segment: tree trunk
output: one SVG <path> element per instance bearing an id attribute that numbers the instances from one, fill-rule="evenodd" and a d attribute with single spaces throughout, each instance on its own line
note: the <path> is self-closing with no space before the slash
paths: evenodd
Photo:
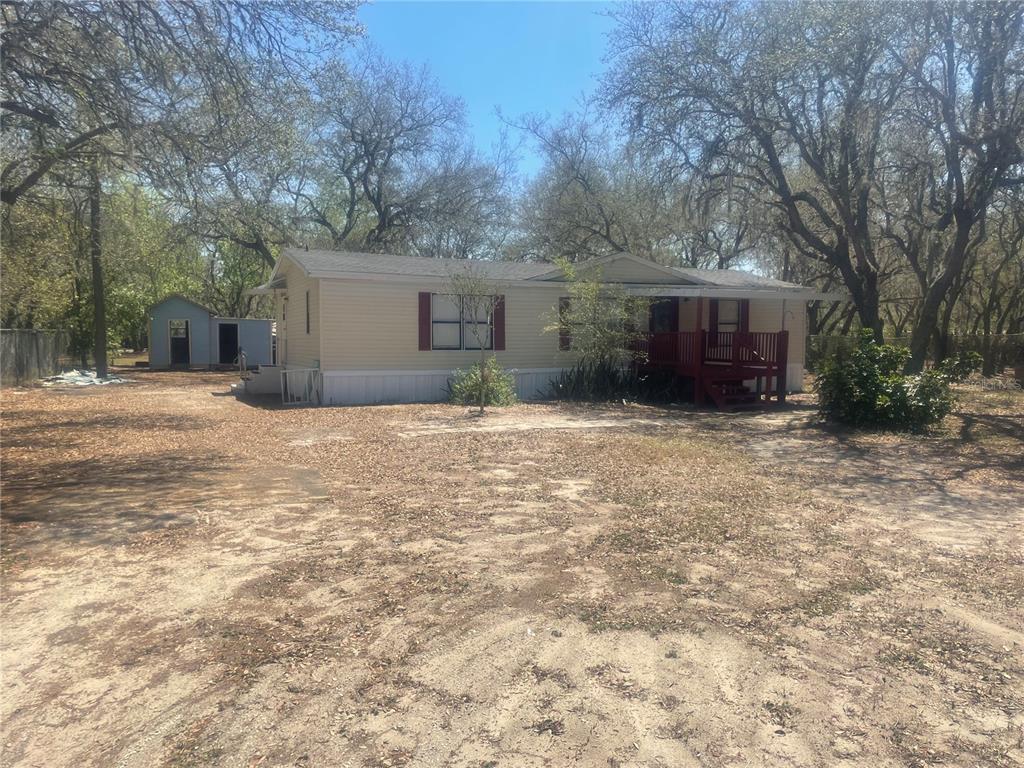
<path id="1" fill-rule="evenodd" d="M 100 227 L 101 223 L 100 204 L 100 182 L 98 168 L 94 162 L 90 170 L 89 207 L 89 227 L 94 319 L 94 354 L 97 378 L 104 378 L 108 377 L 105 299 L 101 259 L 102 249 Z"/>
<path id="2" fill-rule="evenodd" d="M 482 349 L 481 351 L 480 372 L 479 401 L 479 414 L 482 415 L 485 413 L 485 397 L 487 382 L 486 352 Z M 481 341 L 479 346 L 484 347 L 483 342 Z"/>
<path id="3" fill-rule="evenodd" d="M 960 301 L 973 270 L 973 265 L 965 265 L 961 269 L 949 291 L 944 305 L 936 339 L 935 362 L 941 362 L 954 353 L 953 335 L 951 331 L 953 314 Z"/>
<path id="4" fill-rule="evenodd" d="M 1018 249 L 1009 249 L 1006 255 L 997 266 L 990 280 L 988 295 L 983 304 L 980 318 L 983 329 L 983 354 L 982 375 L 986 377 L 994 376 L 997 371 L 997 357 L 992 336 L 992 320 L 997 311 L 997 300 L 1000 295 L 1000 280 L 1003 269 L 1009 264 L 1012 259 L 1018 256 Z M 1006 315 L 1001 312 L 997 318 L 996 333 L 1001 332 Z M 1007 308 L 1012 305 L 1013 297 L 1007 297 Z"/>
<path id="5" fill-rule="evenodd" d="M 876 274 L 871 273 L 865 276 L 863 287 L 863 292 L 857 305 L 857 312 L 862 328 L 869 329 L 873 332 L 873 336 L 876 343 L 880 344 L 884 342 L 883 331 L 883 322 L 880 310 L 880 300 Z"/>
<path id="6" fill-rule="evenodd" d="M 819 314 L 819 302 L 815 301 L 807 303 L 806 318 L 807 326 L 809 335 L 818 335 L 820 331 L 818 316 Z"/>
<path id="7" fill-rule="evenodd" d="M 935 350 L 934 363 L 938 363 L 944 360 L 951 355 L 952 349 L 951 332 L 952 316 L 960 291 L 958 290 L 949 296 L 943 309 L 940 324 L 937 330 Z"/>
<path id="8" fill-rule="evenodd" d="M 905 373 L 920 373 L 923 369 L 927 356 L 929 344 L 937 327 L 940 298 L 937 291 L 930 289 L 926 295 L 911 336 L 910 345 L 911 356 L 905 367 Z"/>
<path id="9" fill-rule="evenodd" d="M 994 375 L 996 371 L 996 364 L 992 340 L 991 330 L 991 312 L 986 312 L 982 319 L 983 326 L 982 349 L 982 375 L 986 377 L 990 377 Z"/>
<path id="10" fill-rule="evenodd" d="M 938 325 L 940 307 L 963 270 L 971 243 L 970 232 L 976 220 L 970 210 L 961 206 L 954 213 L 957 229 L 955 237 L 945 262 L 945 268 L 929 286 L 923 298 L 922 307 L 912 334 L 910 346 L 911 356 L 906 365 L 905 372 L 910 373 L 922 372 L 927 355 L 929 342 Z"/>
<path id="11" fill-rule="evenodd" d="M 871 268 L 866 266 L 862 269 L 853 265 L 849 258 L 849 243 L 841 238 L 830 260 L 837 266 L 845 284 L 848 289 L 862 328 L 871 330 L 876 343 L 883 343 L 883 322 L 880 306 L 880 295 L 878 285 L 878 274 Z"/>

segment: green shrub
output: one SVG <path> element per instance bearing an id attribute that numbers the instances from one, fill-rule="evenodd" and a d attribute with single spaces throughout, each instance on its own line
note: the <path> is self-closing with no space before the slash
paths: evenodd
<path id="1" fill-rule="evenodd" d="M 981 368 L 983 359 L 980 354 L 974 351 L 965 351 L 944 359 L 935 368 L 950 381 L 956 383 L 965 381 L 970 375 Z"/>
<path id="2" fill-rule="evenodd" d="M 906 348 L 874 343 L 870 331 L 865 331 L 856 350 L 838 352 L 825 361 L 816 380 L 820 413 L 828 420 L 855 426 L 870 426 L 904 430 L 920 430 L 943 419 L 952 409 L 955 401 L 949 385 L 949 377 L 938 368 L 918 375 L 905 375 L 902 371 L 909 354 Z"/>
<path id="3" fill-rule="evenodd" d="M 517 400 L 515 390 L 515 379 L 511 372 L 505 371 L 494 357 L 489 357 L 484 368 L 484 406 L 501 406 L 514 404 Z M 446 384 L 450 403 L 462 405 L 479 405 L 481 380 L 481 365 L 477 363 L 467 370 L 456 370 Z"/>

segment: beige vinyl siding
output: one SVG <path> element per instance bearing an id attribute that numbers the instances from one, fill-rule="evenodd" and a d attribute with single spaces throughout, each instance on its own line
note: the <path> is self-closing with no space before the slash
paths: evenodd
<path id="1" fill-rule="evenodd" d="M 282 322 L 281 313 L 282 302 L 278 302 L 278 323 L 284 322 L 285 330 L 285 366 L 292 368 L 303 368 L 316 367 L 321 356 L 320 351 L 319 280 L 307 277 L 304 271 L 287 258 L 277 273 L 285 277 L 287 284 L 287 317 Z M 306 290 L 309 290 L 309 302 L 310 332 L 306 332 Z"/>
<path id="2" fill-rule="evenodd" d="M 316 281 L 311 295 L 322 301 L 322 350 L 300 346 L 310 338 L 298 335 L 299 348 L 287 353 L 292 366 L 309 364 L 320 356 L 321 369 L 339 371 L 384 371 L 446 370 L 469 366 L 479 358 L 478 350 L 418 350 L 418 295 L 421 290 L 444 291 L 439 285 L 429 287 L 412 283 L 357 281 L 324 278 Z M 559 297 L 566 292 L 546 287 L 513 286 L 502 289 L 506 299 L 506 350 L 494 353 L 506 368 L 559 368 L 572 364 L 572 354 L 558 350 L 558 333 L 544 333 L 544 328 L 552 322 Z M 800 300 L 785 300 L 785 321 L 782 299 L 750 299 L 750 331 L 768 331 L 789 330 L 789 363 L 803 363 L 805 339 L 805 303 Z M 301 284 L 289 274 L 289 294 L 301 297 L 289 307 L 289 344 L 295 339 L 294 322 L 304 323 L 301 296 L 292 286 Z M 694 329 L 697 299 L 680 301 L 680 330 Z M 704 299 L 703 328 L 708 329 L 710 299 Z M 314 338 L 318 336 L 316 325 L 319 302 L 313 301 Z"/>
<path id="3" fill-rule="evenodd" d="M 444 292 L 438 284 L 432 288 L 412 283 L 356 281 L 324 278 L 319 281 L 322 303 L 323 343 L 321 368 L 326 371 L 383 371 L 448 370 L 468 366 L 479 359 L 480 351 L 462 350 L 442 350 L 420 351 L 418 347 L 418 295 L 420 291 Z M 544 333 L 544 328 L 551 322 L 561 291 L 546 287 L 529 288 L 513 286 L 499 290 L 505 295 L 506 349 L 494 353 L 505 368 L 553 368 L 571 365 L 572 355 L 558 350 L 558 333 Z"/>
<path id="4" fill-rule="evenodd" d="M 778 299 L 768 300 L 750 299 L 749 330 L 753 332 L 772 332 L 784 329 L 789 332 L 788 351 L 788 364 L 798 363 L 803 364 L 805 352 L 806 302 L 801 300 L 786 300 Z"/>

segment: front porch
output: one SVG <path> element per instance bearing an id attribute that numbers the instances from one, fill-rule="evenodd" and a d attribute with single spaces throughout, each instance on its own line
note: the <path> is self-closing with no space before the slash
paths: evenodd
<path id="1" fill-rule="evenodd" d="M 678 376 L 692 379 L 695 403 L 699 406 L 710 400 L 721 410 L 784 404 L 786 398 L 789 334 L 787 330 L 750 332 L 749 327 L 749 300 L 737 300 L 728 303 L 736 306 L 723 307 L 717 299 L 711 299 L 706 313 L 703 298 L 697 298 L 695 311 L 686 313 L 694 324 L 693 330 L 679 330 L 679 298 L 667 297 L 655 301 L 651 308 L 649 330 L 637 341 L 635 363 L 641 371 L 670 371 Z M 706 322 L 712 327 L 708 330 L 703 327 Z"/>

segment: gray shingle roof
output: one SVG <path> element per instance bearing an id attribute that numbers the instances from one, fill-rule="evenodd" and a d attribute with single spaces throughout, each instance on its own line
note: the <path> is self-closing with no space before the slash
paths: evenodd
<path id="1" fill-rule="evenodd" d="M 734 269 L 708 270 L 685 267 L 672 267 L 673 271 L 677 272 L 686 278 L 716 286 L 735 288 L 788 288 L 799 287 L 794 284 L 760 276 L 752 273 Z"/>
<path id="2" fill-rule="evenodd" d="M 449 277 L 455 269 L 468 263 L 472 264 L 488 278 L 503 280 L 524 280 L 551 271 L 553 265 L 546 263 L 478 260 L 470 261 L 421 257 L 399 256 L 387 254 L 293 249 L 288 249 L 284 253 L 308 272 L 320 274 L 337 273 L 343 274 L 356 273 L 436 277 Z"/>
<path id="3" fill-rule="evenodd" d="M 295 249 L 287 249 L 284 254 L 311 274 L 326 275 L 372 274 L 446 278 L 463 265 L 472 264 L 487 278 L 498 280 L 528 280 L 551 272 L 555 268 L 551 263 L 478 260 L 469 261 L 392 255 L 388 254 Z M 755 289 L 798 288 L 799 286 L 738 270 L 707 270 L 672 266 L 671 271 L 678 273 L 683 281 L 710 286 L 743 289 Z"/>

